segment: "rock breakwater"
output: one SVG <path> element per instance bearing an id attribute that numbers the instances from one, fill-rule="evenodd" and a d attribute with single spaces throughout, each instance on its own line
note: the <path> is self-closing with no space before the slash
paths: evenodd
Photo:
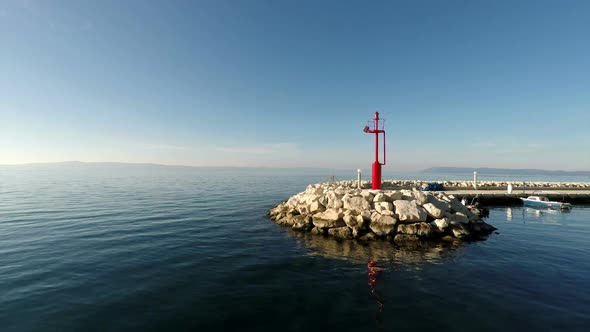
<path id="1" fill-rule="evenodd" d="M 506 189 L 510 184 L 515 190 L 530 189 L 558 189 L 581 190 L 590 190 L 590 182 L 558 182 L 536 181 L 480 181 L 477 181 L 477 189 L 486 190 Z M 382 185 L 383 189 L 421 188 L 425 188 L 430 183 L 440 183 L 446 190 L 463 189 L 473 189 L 473 181 L 457 180 L 439 180 L 435 181 L 417 180 L 383 180 Z M 337 181 L 332 183 L 333 185 L 347 187 L 357 187 L 357 180 L 349 180 L 347 181 Z M 361 182 L 361 188 L 366 189 L 371 187 L 370 181 L 365 180 Z"/>
<path id="2" fill-rule="evenodd" d="M 269 216 L 279 224 L 290 227 L 294 230 L 329 236 L 340 239 L 357 239 L 363 241 L 384 239 L 400 243 L 404 243 L 438 239 L 444 240 L 465 239 L 477 239 L 492 232 L 496 229 L 482 220 L 477 209 L 471 209 L 463 205 L 456 197 L 442 193 L 423 192 L 415 189 L 387 190 L 378 191 L 353 188 L 342 182 L 309 185 L 306 190 L 291 197 L 269 211 Z"/>

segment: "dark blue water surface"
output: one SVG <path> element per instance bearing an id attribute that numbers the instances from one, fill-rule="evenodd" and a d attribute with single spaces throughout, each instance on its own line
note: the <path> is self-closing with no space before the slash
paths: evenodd
<path id="1" fill-rule="evenodd" d="M 488 221 L 499 229 L 485 241 L 467 244 L 432 245 L 422 248 L 400 248 L 381 242 L 365 245 L 350 241 L 340 242 L 295 232 L 272 223 L 265 215 L 268 209 L 314 182 L 325 180 L 327 175 L 300 171 L 260 170 L 79 170 L 30 170 L 8 169 L 0 172 L 0 331 L 208 331 L 212 330 L 277 331 L 335 330 L 342 331 L 590 331 L 590 207 L 576 206 L 568 213 L 515 208 L 492 208 Z M 376 261 L 382 266 L 373 295 L 368 284 L 367 261 Z"/>

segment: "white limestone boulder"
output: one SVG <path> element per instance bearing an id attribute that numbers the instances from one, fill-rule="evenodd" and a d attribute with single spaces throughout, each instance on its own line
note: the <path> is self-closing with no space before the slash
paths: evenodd
<path id="1" fill-rule="evenodd" d="M 369 227 L 373 233 L 374 233 L 378 236 L 383 237 L 394 233 L 396 228 L 397 221 L 394 217 L 386 215 L 380 215 L 375 221 L 371 221 Z"/>
<path id="2" fill-rule="evenodd" d="M 303 216 L 298 214 L 292 214 L 286 213 L 288 214 L 283 214 L 281 213 L 277 219 L 277 223 L 281 225 L 290 226 L 291 226 L 296 222 L 305 220 Z"/>
<path id="3" fill-rule="evenodd" d="M 348 239 L 352 238 L 352 234 L 351 231 L 348 227 L 344 226 L 343 227 L 339 227 L 331 228 L 328 229 L 328 235 L 338 239 Z"/>
<path id="4" fill-rule="evenodd" d="M 369 210 L 371 209 L 371 204 L 365 198 L 361 196 L 357 196 L 345 195 L 343 198 L 343 205 L 344 209 L 360 211 Z"/>
<path id="5" fill-rule="evenodd" d="M 442 195 L 440 198 L 440 200 L 444 201 L 448 203 L 449 203 L 453 200 L 448 196 L 446 195 Z"/>
<path id="6" fill-rule="evenodd" d="M 343 219 L 346 225 L 351 229 L 353 237 L 357 237 L 360 231 L 366 229 L 366 226 L 368 222 L 367 218 L 366 220 L 362 215 L 352 216 L 354 215 L 347 215 L 349 216 L 344 216 Z"/>
<path id="7" fill-rule="evenodd" d="M 443 199 L 444 195 L 435 196 L 433 195 L 428 195 L 428 203 L 432 204 L 437 208 L 445 212 L 449 211 L 451 207 L 449 203 Z"/>
<path id="8" fill-rule="evenodd" d="M 427 203 L 422 206 L 426 211 L 428 215 L 436 219 L 442 218 L 444 216 L 444 212 L 433 204 L 431 203 Z"/>
<path id="9" fill-rule="evenodd" d="M 291 197 L 287 200 L 286 205 L 288 205 L 290 207 L 295 207 L 300 204 L 299 200 L 297 195 Z"/>
<path id="10" fill-rule="evenodd" d="M 319 200 L 317 199 L 321 196 L 313 194 L 305 194 L 304 192 L 304 194 L 298 197 L 298 199 L 297 199 L 300 204 L 305 204 L 309 205 L 310 204 L 314 201 Z"/>
<path id="11" fill-rule="evenodd" d="M 370 190 L 362 190 L 361 192 L 361 196 L 367 200 L 369 202 L 373 201 L 374 195 Z"/>
<path id="12" fill-rule="evenodd" d="M 273 208 L 269 211 L 269 215 L 271 218 L 275 218 L 279 213 L 281 213 L 284 207 L 284 203 L 282 203 Z"/>
<path id="13" fill-rule="evenodd" d="M 449 209 L 453 212 L 459 212 L 466 213 L 469 211 L 467 207 L 461 203 L 458 199 L 453 197 L 450 201 L 450 205 L 451 209 Z"/>
<path id="14" fill-rule="evenodd" d="M 334 193 L 337 195 L 341 197 L 345 195 L 348 191 L 343 188 L 344 187 L 340 187 L 336 189 L 335 188 Z"/>
<path id="15" fill-rule="evenodd" d="M 298 231 L 309 231 L 313 228 L 312 217 L 310 216 L 302 217 L 304 216 L 298 216 L 299 218 L 295 217 L 293 222 L 292 229 Z"/>
<path id="16" fill-rule="evenodd" d="M 425 209 L 417 204 L 415 200 L 409 201 L 402 200 L 398 200 L 393 203 L 395 207 L 395 212 L 399 219 L 400 223 L 409 223 L 426 221 L 427 217 L 427 213 Z"/>
<path id="17" fill-rule="evenodd" d="M 431 224 L 433 226 L 433 230 L 437 231 L 442 233 L 443 232 L 446 230 L 450 223 L 450 220 L 447 218 L 441 218 L 433 221 Z"/>
<path id="18" fill-rule="evenodd" d="M 386 202 L 390 200 L 388 196 L 381 192 L 380 192 L 376 194 L 373 199 L 373 202 L 377 203 L 380 202 Z"/>
<path id="19" fill-rule="evenodd" d="M 318 201 L 313 201 L 309 206 L 308 210 L 310 214 L 316 214 L 320 212 L 324 212 L 326 210 L 325 206 Z"/>
<path id="20" fill-rule="evenodd" d="M 371 212 L 368 210 L 363 210 L 365 211 L 361 211 L 359 214 L 364 220 L 367 223 L 371 221 Z"/>
<path id="21" fill-rule="evenodd" d="M 297 208 L 295 207 L 288 209 L 286 214 L 288 214 L 286 215 L 290 217 L 293 216 L 300 215 L 300 214 Z"/>
<path id="22" fill-rule="evenodd" d="M 455 223 L 450 225 L 451 232 L 454 237 L 459 238 L 466 238 L 470 236 L 471 234 L 469 230 L 463 224 L 459 223 Z"/>
<path id="23" fill-rule="evenodd" d="M 399 224 L 397 229 L 397 233 L 402 234 L 412 235 L 416 235 L 426 237 L 430 236 L 433 232 L 433 228 L 429 223 L 423 222 L 407 224 Z"/>
<path id="24" fill-rule="evenodd" d="M 375 203 L 375 209 L 377 213 L 384 215 L 394 215 L 394 211 L 393 204 L 389 202 L 381 201 L 383 202 L 379 202 Z"/>
<path id="25" fill-rule="evenodd" d="M 469 223 L 469 219 L 466 214 L 465 214 L 461 212 L 457 212 L 453 214 L 450 214 L 448 213 L 444 215 L 451 220 L 451 223 L 456 223 L 467 224 Z"/>
<path id="26" fill-rule="evenodd" d="M 417 205 L 422 206 L 427 203 L 428 203 L 428 198 L 426 194 L 420 191 L 416 190 L 412 191 L 412 196 L 416 201 Z"/>
<path id="27" fill-rule="evenodd" d="M 370 215 L 370 221 L 372 222 L 376 222 L 381 216 L 382 215 L 375 211 L 372 211 Z"/>
<path id="28" fill-rule="evenodd" d="M 321 195 L 324 193 L 324 189 L 320 186 L 322 185 L 315 184 L 317 185 L 311 185 L 306 188 L 305 193 L 315 195 Z"/>
<path id="29" fill-rule="evenodd" d="M 393 201 L 397 200 L 401 200 L 403 197 L 403 195 L 401 191 L 396 190 L 388 193 L 387 194 L 389 197 L 389 201 L 393 202 Z"/>
<path id="30" fill-rule="evenodd" d="M 412 193 L 412 190 L 405 189 L 401 189 L 400 191 L 402 194 L 402 198 L 400 198 L 407 201 L 411 201 L 416 199 L 415 198 Z"/>
<path id="31" fill-rule="evenodd" d="M 337 209 L 343 207 L 343 203 L 342 200 L 343 195 L 337 195 L 334 191 L 330 191 L 326 193 L 327 205 L 325 205 L 329 208 Z"/>
<path id="32" fill-rule="evenodd" d="M 309 207 L 309 206 L 305 204 L 300 204 L 302 205 L 297 206 L 297 211 L 302 215 L 306 215 L 310 214 Z"/>
<path id="33" fill-rule="evenodd" d="M 320 228 L 332 228 L 346 226 L 342 218 L 344 214 L 338 210 L 334 209 L 329 209 L 327 210 L 313 215 L 313 226 Z"/>

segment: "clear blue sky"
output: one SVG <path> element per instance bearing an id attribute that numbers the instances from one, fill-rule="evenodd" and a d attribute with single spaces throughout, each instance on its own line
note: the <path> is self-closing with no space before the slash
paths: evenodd
<path id="1" fill-rule="evenodd" d="M 361 129 L 376 110 L 386 119 L 389 158 L 386 170 L 411 170 L 434 166 L 469 166 L 590 170 L 590 1 L 220 1 L 29 1 L 5 0 L 0 3 L 0 164 L 73 160 L 137 162 L 196 165 L 265 166 L 308 166 L 369 169 L 373 156 L 373 139 Z"/>

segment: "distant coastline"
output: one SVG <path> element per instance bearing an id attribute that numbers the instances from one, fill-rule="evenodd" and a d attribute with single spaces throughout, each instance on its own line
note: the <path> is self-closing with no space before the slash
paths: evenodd
<path id="1" fill-rule="evenodd" d="M 114 162 L 94 162 L 72 161 L 64 161 L 62 162 L 46 162 L 14 164 L 0 164 L 0 168 L 5 170 L 14 169 L 108 169 L 116 170 L 121 169 L 165 169 L 188 170 L 193 169 L 238 170 L 262 170 L 267 169 L 282 170 L 286 171 L 290 170 L 319 171 L 323 173 L 334 173 L 352 172 L 356 178 L 356 172 L 350 169 L 323 167 L 269 167 L 247 166 L 217 166 L 177 165 L 150 163 Z M 493 168 L 481 167 L 432 167 L 419 171 L 403 171 L 400 173 L 410 173 L 418 177 L 422 174 L 457 174 L 466 175 L 476 171 L 481 175 L 485 175 L 542 176 L 590 176 L 590 171 L 576 171 L 554 170 L 530 169 Z"/>
<path id="2" fill-rule="evenodd" d="M 93 162 L 71 161 L 65 161 L 61 162 L 45 162 L 33 163 L 11 164 L 0 164 L 0 169 L 81 169 L 154 169 L 176 169 L 180 170 L 184 169 L 188 170 L 193 169 L 214 169 L 219 170 L 262 169 L 276 169 L 289 170 L 294 169 L 298 170 L 323 171 L 330 171 L 335 169 L 330 168 L 314 167 L 268 167 L 246 166 L 202 166 L 180 165 L 174 165 L 151 163 L 112 162 Z"/>
<path id="3" fill-rule="evenodd" d="M 459 173 L 464 174 L 476 171 L 481 174 L 498 174 L 521 175 L 541 175 L 564 176 L 590 176 L 590 171 L 575 171 L 553 170 L 531 169 L 519 169 L 497 168 L 490 168 L 482 167 L 478 168 L 458 167 L 432 167 L 422 171 L 425 173 L 451 173 L 449 174 Z"/>

